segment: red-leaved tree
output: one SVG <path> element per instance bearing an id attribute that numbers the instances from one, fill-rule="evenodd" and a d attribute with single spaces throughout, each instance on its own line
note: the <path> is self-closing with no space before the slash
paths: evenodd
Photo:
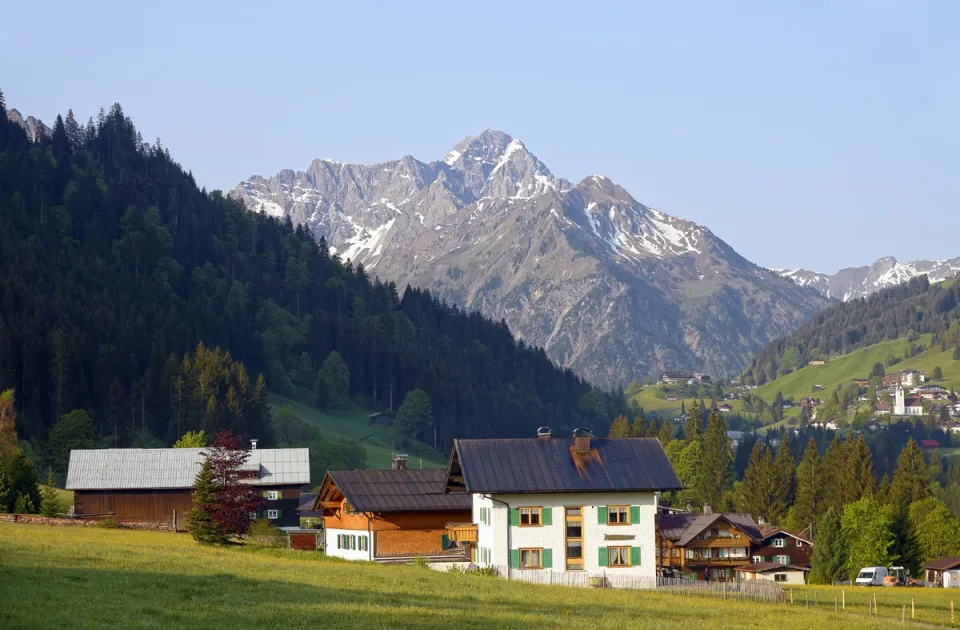
<path id="1" fill-rule="evenodd" d="M 215 498 L 210 510 L 211 516 L 226 532 L 241 537 L 246 534 L 251 521 L 249 515 L 261 506 L 262 500 L 255 488 L 250 482 L 257 479 L 257 471 L 243 468 L 250 456 L 245 436 L 235 436 L 229 431 L 224 431 L 217 434 L 214 445 L 205 451 L 212 464 L 212 477 Z"/>

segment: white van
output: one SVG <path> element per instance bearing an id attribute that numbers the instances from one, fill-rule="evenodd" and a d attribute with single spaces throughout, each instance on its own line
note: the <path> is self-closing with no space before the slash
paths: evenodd
<path id="1" fill-rule="evenodd" d="M 883 586 L 884 578 L 889 574 L 886 567 L 863 567 L 855 580 L 856 585 L 861 586 Z"/>

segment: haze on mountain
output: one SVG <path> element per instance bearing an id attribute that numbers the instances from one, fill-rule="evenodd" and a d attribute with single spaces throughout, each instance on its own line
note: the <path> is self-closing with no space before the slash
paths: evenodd
<path id="1" fill-rule="evenodd" d="M 827 303 L 823 297 L 743 258 L 705 227 L 645 206 L 609 178 L 594 174 L 575 184 L 556 176 L 519 140 L 490 128 L 457 144 L 441 159 L 425 163 L 410 156 L 370 166 L 315 159 L 305 171 L 284 170 L 272 177 L 254 176 L 238 184 L 232 193 L 251 210 L 289 219 L 329 242 L 330 250 L 384 279 L 427 289 L 436 296 L 504 321 L 523 341 L 544 347 L 551 358 L 598 384 L 613 387 L 669 369 L 705 369 L 715 374 L 737 374 L 767 341 L 792 331 Z"/>

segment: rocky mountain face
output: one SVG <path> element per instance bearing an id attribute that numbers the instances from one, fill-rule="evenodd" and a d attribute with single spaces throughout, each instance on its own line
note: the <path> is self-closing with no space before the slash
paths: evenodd
<path id="1" fill-rule="evenodd" d="M 325 237 L 334 252 L 388 281 L 422 287 L 459 305 L 505 321 L 520 339 L 543 347 L 554 360 L 600 385 L 613 387 L 669 369 L 706 369 L 715 374 L 737 374 L 769 339 L 791 332 L 828 302 L 822 295 L 745 260 L 706 228 L 644 206 L 622 188 L 604 176 L 590 176 L 576 184 L 557 177 L 518 140 L 489 129 L 456 145 L 442 160 L 424 163 L 410 157 L 367 167 L 317 159 L 304 171 L 285 170 L 270 178 L 255 176 L 240 183 L 232 193 L 251 209 L 304 224 L 318 237 Z"/>
<path id="2" fill-rule="evenodd" d="M 51 129 L 45 125 L 42 121 L 31 116 L 23 117 L 17 109 L 7 109 L 7 117 L 9 121 L 22 127 L 26 133 L 31 142 L 37 142 L 40 137 L 51 135 Z"/>
<path id="3" fill-rule="evenodd" d="M 919 261 L 900 263 L 893 257 L 882 257 L 869 266 L 845 268 L 832 275 L 814 272 L 803 269 L 787 270 L 774 270 L 781 275 L 792 280 L 801 286 L 814 288 L 826 297 L 844 301 L 865 296 L 885 288 L 903 283 L 914 277 L 926 274 L 931 282 L 938 282 L 954 276 L 960 271 L 960 257 L 938 261 Z"/>

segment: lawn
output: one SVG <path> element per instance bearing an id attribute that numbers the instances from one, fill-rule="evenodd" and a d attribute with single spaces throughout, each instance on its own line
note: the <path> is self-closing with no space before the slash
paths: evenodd
<path id="1" fill-rule="evenodd" d="M 375 469 L 389 469 L 392 465 L 392 454 L 399 450 L 395 445 L 403 438 L 394 428 L 372 426 L 368 418 L 369 410 L 358 407 L 331 411 L 326 413 L 299 401 L 271 393 L 269 399 L 273 414 L 281 407 L 289 404 L 304 422 L 319 427 L 323 439 L 333 441 L 344 439 L 357 442 L 363 446 L 367 453 L 367 467 Z M 411 449 L 409 465 L 413 468 L 426 468 L 447 467 L 447 457 L 425 445 L 418 445 L 417 449 Z"/>
<path id="2" fill-rule="evenodd" d="M 809 602 L 810 607 L 833 610 L 835 597 L 839 605 L 845 599 L 847 613 L 867 614 L 872 603 L 875 599 L 879 615 L 900 619 L 905 605 L 907 621 L 911 621 L 914 610 L 916 622 L 930 623 L 940 626 L 942 613 L 946 627 L 955 627 L 960 626 L 960 591 L 952 589 L 931 588 L 870 587 L 802 586 L 793 588 L 793 606 L 806 607 Z M 957 606 L 957 623 L 951 625 L 950 618 L 951 601 Z M 791 587 L 786 587 L 788 602 L 791 594 Z"/>
<path id="3" fill-rule="evenodd" d="M 315 553 L 200 547 L 184 534 L 0 524 L 0 582 L 3 586 L 0 627 L 9 628 L 281 628 L 304 627 L 367 628 L 674 628 L 813 628 L 894 627 L 893 621 L 791 605 L 689 598 L 650 592 L 580 589 L 523 584 L 490 577 L 452 575 L 409 566 L 391 566 L 333 560 Z"/>

